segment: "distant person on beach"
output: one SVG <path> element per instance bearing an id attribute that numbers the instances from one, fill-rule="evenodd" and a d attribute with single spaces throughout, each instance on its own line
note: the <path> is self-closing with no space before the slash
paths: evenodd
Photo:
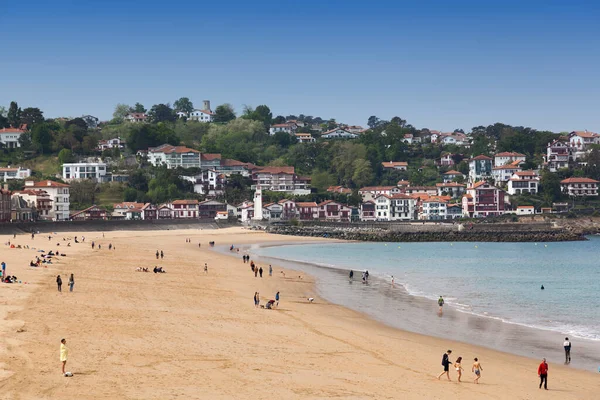
<path id="1" fill-rule="evenodd" d="M 542 362 L 540 364 L 538 368 L 538 375 L 540 378 L 540 382 L 539 387 L 541 390 L 543 384 L 545 390 L 548 390 L 547 387 L 548 364 L 547 363 L 545 357 Z"/>
<path id="2" fill-rule="evenodd" d="M 444 304 L 445 302 L 442 296 L 440 296 L 440 298 L 438 300 L 439 311 L 441 312 Z"/>
<path id="3" fill-rule="evenodd" d="M 391 276 L 391 284 L 394 285 L 395 279 L 394 281 L 394 276 Z"/>
<path id="4" fill-rule="evenodd" d="M 65 368 L 68 356 L 68 349 L 66 346 L 66 339 L 62 338 L 64 339 L 61 339 L 60 352 L 60 360 L 62 364 L 62 374 L 65 375 Z"/>
<path id="5" fill-rule="evenodd" d="M 204 267 L 204 271 L 206 275 L 208 272 L 208 268 L 207 263 L 205 263 Z"/>
<path id="6" fill-rule="evenodd" d="M 259 269 L 259 274 L 262 279 L 263 271 L 263 270 L 261 266 Z"/>
<path id="7" fill-rule="evenodd" d="M 71 293 L 73 291 L 74 283 L 74 274 L 71 274 L 69 280 L 68 285 L 69 283 L 69 289 Z"/>
<path id="8" fill-rule="evenodd" d="M 95 243 L 93 240 L 91 244 L 92 249 L 94 249 L 95 245 Z"/>
<path id="9" fill-rule="evenodd" d="M 451 380 L 449 374 L 449 367 L 451 363 L 449 359 L 450 354 L 451 356 L 452 350 L 448 350 L 443 356 L 442 361 L 441 363 L 444 369 L 444 370 L 438 377 L 438 381 L 445 373 L 449 381 Z"/>
<path id="10" fill-rule="evenodd" d="M 258 292 L 255 292 L 254 299 L 254 304 L 257 309 L 259 305 L 259 297 Z"/>
<path id="11" fill-rule="evenodd" d="M 461 382 L 461 378 L 463 369 L 461 365 L 462 359 L 462 357 L 458 357 L 454 364 L 454 366 L 457 372 L 458 376 L 458 382 Z"/>
<path id="12" fill-rule="evenodd" d="M 269 266 L 269 276 L 272 276 L 273 270 L 272 266 L 270 264 Z"/>
<path id="13" fill-rule="evenodd" d="M 352 280 L 353 280 L 353 276 L 354 274 L 353 270 L 350 270 L 349 275 L 349 279 Z"/>
<path id="14" fill-rule="evenodd" d="M 59 293 L 60 292 L 62 292 L 61 288 L 62 286 L 62 280 L 60 276 L 61 275 L 57 275 L 56 281 Z"/>
<path id="15" fill-rule="evenodd" d="M 6 276 L 6 263 L 4 261 L 1 263 L 2 275 L 3 277 Z"/>
<path id="16" fill-rule="evenodd" d="M 254 272 L 256 278 L 258 275 L 259 268 L 256 266 L 254 266 Z"/>
<path id="17" fill-rule="evenodd" d="M 112 243 L 109 243 L 109 247 L 108 247 L 110 251 L 112 248 Z"/>
<path id="18" fill-rule="evenodd" d="M 369 276 L 369 272 L 367 269 L 365 272 L 365 277 L 368 282 Z"/>
<path id="19" fill-rule="evenodd" d="M 280 294 L 279 290 L 276 294 L 275 299 L 277 307 L 279 304 Z"/>
<path id="20" fill-rule="evenodd" d="M 541 286 L 541 290 L 544 290 L 545 289 L 543 283 Z"/>
<path id="21" fill-rule="evenodd" d="M 160 258 L 163 259 L 164 258 L 164 254 L 162 250 L 160 252 Z"/>
<path id="22" fill-rule="evenodd" d="M 571 360 L 570 352 L 571 350 L 571 342 L 570 342 L 568 337 L 566 337 L 564 342 L 563 345 L 565 353 L 565 364 L 570 364 Z"/>
<path id="23" fill-rule="evenodd" d="M 474 358 L 474 362 L 472 366 L 472 371 L 476 376 L 474 383 L 478 384 L 478 382 L 481 376 L 481 371 L 483 371 L 483 369 L 479 361 L 478 362 L 478 358 Z"/>
<path id="24" fill-rule="evenodd" d="M 160 256 L 160 254 L 158 250 L 156 252 L 156 259 L 158 260 Z"/>

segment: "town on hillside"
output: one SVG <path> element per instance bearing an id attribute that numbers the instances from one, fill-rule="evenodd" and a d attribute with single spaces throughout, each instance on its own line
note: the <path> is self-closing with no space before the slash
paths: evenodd
<path id="1" fill-rule="evenodd" d="M 0 222 L 92 220 L 219 219 L 231 221 L 385 221 L 439 221 L 512 215 L 516 217 L 555 213 L 597 213 L 600 172 L 600 135 L 590 131 L 552 132 L 500 124 L 447 131 L 414 127 L 398 116 L 386 121 L 371 115 L 365 127 L 345 124 L 334 119 L 302 115 L 274 116 L 268 106 L 247 107 L 239 114 L 227 103 L 213 109 L 209 100 L 203 100 L 199 109 L 186 97 L 173 102 L 151 106 L 117 104 L 111 121 L 101 121 L 93 116 L 46 118 L 38 107 L 20 107 L 15 101 L 0 109 Z"/>

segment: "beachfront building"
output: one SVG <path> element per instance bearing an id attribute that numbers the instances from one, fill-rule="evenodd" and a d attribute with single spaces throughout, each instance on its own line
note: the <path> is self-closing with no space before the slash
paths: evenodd
<path id="1" fill-rule="evenodd" d="M 270 203 L 263 206 L 263 217 L 269 221 L 278 221 L 282 220 L 283 214 L 283 207 L 281 204 L 272 202 L 274 203 Z"/>
<path id="2" fill-rule="evenodd" d="M 397 162 L 391 161 L 387 162 L 382 162 L 382 165 L 385 171 L 386 170 L 406 171 L 408 167 L 408 163 L 407 162 L 399 161 Z"/>
<path id="3" fill-rule="evenodd" d="M 157 207 L 157 219 L 170 219 L 174 218 L 174 212 L 170 205 L 168 204 L 163 204 Z"/>
<path id="4" fill-rule="evenodd" d="M 295 174 L 294 166 L 286 166 L 284 167 L 256 167 L 252 172 L 252 179 L 254 184 L 251 186 L 251 190 L 255 191 L 259 185 L 262 190 L 280 192 L 284 192 L 296 195 L 306 195 L 311 193 L 310 184 L 310 177 L 301 177 Z"/>
<path id="5" fill-rule="evenodd" d="M 484 155 L 479 155 L 469 160 L 469 183 L 473 184 L 478 181 L 487 179 L 492 177 L 492 159 Z"/>
<path id="6" fill-rule="evenodd" d="M 199 151 L 182 146 L 173 146 L 168 144 L 164 144 L 157 147 L 149 148 L 147 153 L 148 161 L 154 166 L 158 166 L 165 165 L 168 169 L 172 169 L 180 167 L 185 168 L 201 168 L 201 155 Z"/>
<path id="7" fill-rule="evenodd" d="M 371 186 L 369 187 L 364 187 L 359 189 L 358 193 L 362 198 L 363 201 L 374 200 L 378 195 L 383 194 L 390 196 L 402 193 L 402 189 L 396 186 Z"/>
<path id="8" fill-rule="evenodd" d="M 123 202 L 114 204 L 113 205 L 113 211 L 111 215 L 114 218 L 130 219 L 136 213 L 130 213 L 131 210 L 139 210 L 141 219 L 141 210 L 143 206 L 144 208 L 145 203 L 131 202 Z M 129 218 L 128 214 L 129 212 Z"/>
<path id="9" fill-rule="evenodd" d="M 363 221 L 375 221 L 376 219 L 376 205 L 374 201 L 368 200 L 370 201 L 363 202 L 360 206 L 360 220 Z"/>
<path id="10" fill-rule="evenodd" d="M 316 202 L 296 202 L 296 208 L 298 212 L 298 219 L 301 221 L 306 221 L 317 220 L 319 216 L 319 208 Z"/>
<path id="11" fill-rule="evenodd" d="M 18 179 L 25 179 L 31 177 L 31 170 L 29 169 L 19 167 L 13 168 L 9 166 L 6 168 L 0 168 L 0 181 L 6 182 L 7 180 Z"/>
<path id="12" fill-rule="evenodd" d="M 335 201 L 331 200 L 327 200 L 318 204 L 318 220 L 350 222 L 351 211 L 350 207 Z"/>
<path id="13" fill-rule="evenodd" d="M 296 202 L 292 200 L 287 199 L 283 199 L 278 202 L 278 204 L 280 204 L 282 208 L 282 212 L 281 219 L 284 220 L 289 220 L 297 217 L 297 213 Z"/>
<path id="14" fill-rule="evenodd" d="M 198 200 L 174 200 L 169 205 L 173 212 L 173 217 L 180 219 L 197 219 L 199 215 L 199 204 Z"/>
<path id="15" fill-rule="evenodd" d="M 463 215 L 467 217 L 475 217 L 475 218 L 501 215 L 505 213 L 506 207 L 506 203 L 505 192 L 485 181 L 480 181 L 467 188 L 466 194 L 462 197 Z"/>
<path id="16" fill-rule="evenodd" d="M 573 177 L 565 179 L 560 182 L 562 192 L 570 196 L 577 197 L 581 197 L 598 196 L 598 184 L 599 182 L 593 179 L 582 177 Z"/>
<path id="17" fill-rule="evenodd" d="M 466 185 L 453 182 L 446 183 L 436 183 L 437 193 L 435 193 L 439 196 L 445 196 L 447 195 L 453 198 L 459 198 L 464 194 L 466 189 Z"/>
<path id="18" fill-rule="evenodd" d="M 338 127 L 338 128 L 333 129 L 322 133 L 321 137 L 324 139 L 354 139 L 358 138 L 359 135 L 348 131 L 349 130 L 343 129 Z"/>
<path id="19" fill-rule="evenodd" d="M 527 157 L 523 154 L 515 152 L 502 152 L 494 155 L 494 167 L 498 167 L 513 163 L 518 162 L 517 164 L 525 163 Z"/>
<path id="20" fill-rule="evenodd" d="M 537 194 L 539 189 L 539 176 L 536 172 L 531 170 L 525 171 L 519 171 L 512 175 L 508 182 L 508 187 L 507 191 L 509 195 L 518 195 L 526 193 Z"/>
<path id="21" fill-rule="evenodd" d="M 494 180 L 495 184 L 499 185 L 508 182 L 511 177 L 517 172 L 521 171 L 520 165 L 521 161 L 514 161 L 514 162 L 507 164 L 499 166 L 493 167 L 492 172 L 492 176 Z"/>
<path id="22" fill-rule="evenodd" d="M 107 210 L 103 208 L 96 205 L 87 208 L 83 210 L 75 212 L 70 215 L 70 220 L 77 221 L 87 221 L 104 220 L 108 220 L 108 215 Z"/>
<path id="23" fill-rule="evenodd" d="M 62 165 L 62 179 L 68 182 L 75 180 L 79 180 L 88 179 L 98 183 L 107 181 L 107 167 L 106 163 L 100 162 L 83 162 L 81 163 L 66 163 Z"/>
<path id="24" fill-rule="evenodd" d="M 446 219 L 447 215 L 447 203 L 445 200 L 430 198 L 432 199 L 424 200 L 421 204 L 419 215 L 419 220 L 437 221 Z"/>
<path id="25" fill-rule="evenodd" d="M 412 196 L 401 194 L 390 195 L 380 194 L 374 199 L 375 205 L 375 213 L 376 211 L 375 219 L 378 221 L 408 221 L 416 219 L 417 199 Z"/>
<path id="26" fill-rule="evenodd" d="M 12 202 L 12 193 L 5 184 L 0 190 L 0 222 L 11 222 Z"/>
<path id="27" fill-rule="evenodd" d="M 228 207 L 226 203 L 215 200 L 206 200 L 198 203 L 198 211 L 200 219 L 215 219 L 218 212 L 228 212 Z"/>
<path id="28" fill-rule="evenodd" d="M 21 135 L 25 133 L 25 128 L 14 128 L 10 127 L 8 128 L 4 128 L 0 129 L 0 143 L 3 148 L 10 149 L 21 147 L 20 140 Z"/>
<path id="29" fill-rule="evenodd" d="M 517 206 L 516 211 L 516 215 L 522 216 L 525 215 L 534 215 L 535 213 L 535 209 L 533 205 L 520 205 L 522 206 Z"/>
<path id="30" fill-rule="evenodd" d="M 17 194 L 13 193 L 11 196 L 11 211 L 10 220 L 14 222 L 22 222 L 33 221 L 34 219 L 35 208 L 29 205 L 27 201 Z"/>
<path id="31" fill-rule="evenodd" d="M 446 217 L 447 219 L 451 219 L 462 218 L 463 214 L 462 205 L 457 203 L 447 203 L 446 210 Z"/>
<path id="32" fill-rule="evenodd" d="M 555 140 L 547 145 L 547 152 L 545 158 L 545 164 L 550 172 L 556 172 L 561 169 L 568 168 L 569 164 L 570 156 L 570 151 L 569 146 L 565 143 L 559 140 Z"/>
<path id="33" fill-rule="evenodd" d="M 465 175 L 458 171 L 454 170 L 451 170 L 441 174 L 444 183 L 455 181 L 457 179 L 465 179 Z"/>
<path id="34" fill-rule="evenodd" d="M 156 205 L 149 203 L 145 203 L 141 209 L 141 219 L 146 220 L 153 220 L 158 219 L 158 208 Z"/>
<path id="35" fill-rule="evenodd" d="M 49 196 L 52 201 L 52 210 L 48 211 L 48 216 L 51 220 L 58 221 L 67 221 L 70 217 L 69 211 L 70 207 L 70 195 L 69 191 L 70 187 L 68 184 L 47 180 L 38 182 L 30 181 L 25 181 L 24 190 L 42 190 L 48 193 Z"/>
<path id="36" fill-rule="evenodd" d="M 28 206 L 33 210 L 33 220 L 53 220 L 51 215 L 53 208 L 52 203 L 53 201 L 49 194 L 44 190 L 39 190 L 27 189 L 13 192 L 13 196 L 18 196 L 27 202 Z"/>

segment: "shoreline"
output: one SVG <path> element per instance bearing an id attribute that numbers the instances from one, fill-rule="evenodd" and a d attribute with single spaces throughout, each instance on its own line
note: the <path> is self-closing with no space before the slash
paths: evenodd
<path id="1" fill-rule="evenodd" d="M 101 252 L 82 246 L 59 265 L 40 271 L 27 297 L 6 297 L 15 309 L 1 322 L 8 352 L 0 355 L 2 371 L 12 371 L 12 378 L 0 378 L 4 395 L 16 399 L 76 398 L 81 399 L 159 399 L 179 397 L 192 399 L 277 398 L 296 399 L 337 397 L 356 399 L 378 398 L 437 399 L 450 395 L 504 399 L 545 399 L 549 394 L 538 392 L 535 371 L 538 361 L 468 344 L 412 333 L 389 327 L 358 312 L 321 300 L 311 278 L 289 271 L 285 277 L 277 266 L 272 277 L 254 278 L 248 265 L 210 249 L 207 242 L 251 246 L 256 243 L 291 241 L 288 237 L 234 228 L 214 231 L 184 230 L 180 231 L 110 232 L 104 240 L 100 232 L 88 236 L 102 242 Z M 597 377 L 591 373 L 551 364 L 550 394 L 565 399 L 591 399 L 595 397 L 594 383 Z M 441 355 L 449 346 L 458 354 L 466 357 L 464 367 L 469 370 L 469 360 L 475 355 L 481 358 L 484 369 L 481 384 L 473 386 L 469 372 L 465 372 L 464 383 L 456 384 L 456 374 L 452 372 L 453 383 L 437 381 Z M 272 311 L 253 308 L 251 294 L 258 290 L 266 300 L 279 290 L 283 294 L 280 306 Z M 71 352 L 67 367 L 74 372 L 74 378 L 65 378 L 59 375 L 58 340 L 65 336 Z M 75 293 L 57 294 L 53 277 L 75 272 Z M 163 265 L 167 274 L 135 273 L 135 266 Z M 154 255 L 157 248 L 165 250 L 165 259 L 156 261 Z M 17 285 L 5 294 L 24 294 Z M 116 252 L 105 250 L 108 241 L 117 246 Z M 209 266 L 209 274 L 201 272 L 205 261 Z M 315 297 L 315 303 L 306 302 L 307 296 Z M 306 241 L 325 242 L 315 238 Z M 199 379 L 203 390 L 198 391 Z"/>

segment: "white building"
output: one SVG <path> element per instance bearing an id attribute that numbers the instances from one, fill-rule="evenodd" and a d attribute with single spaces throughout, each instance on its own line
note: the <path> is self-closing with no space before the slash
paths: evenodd
<path id="1" fill-rule="evenodd" d="M 449 182 L 445 183 L 436 183 L 437 193 L 438 196 L 447 195 L 451 196 L 453 198 L 459 198 L 465 193 L 466 189 L 466 185 L 453 182 Z"/>
<path id="2" fill-rule="evenodd" d="M 196 109 L 191 112 L 190 112 L 188 116 L 188 120 L 190 120 L 202 122 L 212 122 L 214 113 L 212 111 L 208 110 L 202 110 Z"/>
<path id="3" fill-rule="evenodd" d="M 283 167 L 256 167 L 252 172 L 252 179 L 254 184 L 250 188 L 255 191 L 259 187 L 264 190 L 280 192 L 285 192 L 297 195 L 306 195 L 311 193 L 309 177 L 302 177 L 295 174 L 294 166 L 287 166 Z"/>
<path id="4" fill-rule="evenodd" d="M 395 195 L 397 194 L 401 194 L 402 190 L 396 186 L 373 186 L 369 187 L 364 187 L 359 189 L 358 193 L 362 198 L 365 202 L 370 200 L 374 200 L 377 196 L 383 194 L 389 196 Z"/>
<path id="5" fill-rule="evenodd" d="M 147 119 L 147 115 L 144 113 L 131 113 L 124 117 L 124 119 L 128 122 L 145 122 Z"/>
<path id="6" fill-rule="evenodd" d="M 118 203 L 113 205 L 112 217 L 123 218 L 127 220 L 132 219 L 136 219 L 136 214 L 139 214 L 139 219 L 143 219 L 141 217 L 142 209 L 145 205 L 144 203 L 130 202 L 124 202 Z"/>
<path id="7" fill-rule="evenodd" d="M 62 167 L 62 176 L 63 180 L 67 181 L 83 179 L 90 179 L 96 182 L 102 182 L 106 180 L 107 167 L 105 163 L 97 162 L 95 163 L 65 163 Z"/>
<path id="8" fill-rule="evenodd" d="M 181 178 L 194 184 L 194 192 L 200 194 L 211 197 L 223 195 L 225 191 L 224 189 L 225 179 L 224 175 L 212 169 L 202 169 L 200 173 L 194 176 L 181 176 Z"/>
<path id="9" fill-rule="evenodd" d="M 435 199 L 430 199 L 422 202 L 421 212 L 419 214 L 419 220 L 442 220 L 446 219 L 447 215 L 447 202 L 443 200 Z"/>
<path id="10" fill-rule="evenodd" d="M 25 181 L 25 189 L 42 190 L 48 193 L 53 204 L 52 209 L 47 215 L 53 220 L 60 221 L 69 221 L 70 195 L 69 191 L 70 185 L 48 180 L 44 181 L 37 182 L 31 181 Z"/>
<path id="11" fill-rule="evenodd" d="M 281 204 L 277 203 L 270 203 L 268 204 L 263 206 L 263 217 L 270 221 L 280 221 L 282 218 L 283 211 L 283 207 Z"/>
<path id="12" fill-rule="evenodd" d="M 502 152 L 494 155 L 494 166 L 497 167 L 503 166 L 507 164 L 511 164 L 517 161 L 519 162 L 518 164 L 526 162 L 526 157 L 524 154 L 513 152 Z"/>
<path id="13" fill-rule="evenodd" d="M 574 131 L 569 134 L 569 145 L 573 150 L 578 151 L 583 151 L 588 150 L 589 146 L 593 144 L 600 144 L 600 135 L 594 132 L 590 132 L 586 131 Z"/>
<path id="14" fill-rule="evenodd" d="M 556 172 L 561 169 L 568 168 L 569 164 L 570 154 L 570 149 L 568 145 L 558 140 L 556 140 L 548 144 L 547 149 L 547 153 L 545 159 L 545 164 L 550 172 Z"/>
<path id="15" fill-rule="evenodd" d="M 276 133 L 283 132 L 290 135 L 295 135 L 297 128 L 297 124 L 293 122 L 288 122 L 280 124 L 275 124 L 270 127 L 269 134 L 271 135 L 275 135 Z"/>
<path id="16" fill-rule="evenodd" d="M 173 146 L 168 144 L 164 144 L 155 148 L 149 148 L 147 153 L 148 161 L 155 166 L 166 165 L 168 169 L 171 169 L 179 167 L 186 168 L 201 168 L 201 154 L 199 151 L 182 146 Z"/>
<path id="17" fill-rule="evenodd" d="M 504 183 L 508 181 L 515 173 L 521 171 L 521 167 L 519 165 L 520 161 L 515 161 L 513 163 L 495 167 L 493 167 L 492 172 L 492 176 L 496 184 Z"/>
<path id="18" fill-rule="evenodd" d="M 5 181 L 13 179 L 25 179 L 31 177 L 31 170 L 19 167 L 13 168 L 9 167 L 5 168 L 0 168 L 0 181 Z"/>
<path id="19" fill-rule="evenodd" d="M 295 136 L 297 139 L 299 143 L 312 143 L 316 142 L 316 140 L 311 134 L 307 133 L 296 133 Z"/>
<path id="20" fill-rule="evenodd" d="M 116 138 L 105 140 L 100 140 L 97 147 L 99 151 L 104 151 L 104 150 L 117 148 L 121 150 L 125 148 L 125 146 L 126 142 L 120 138 L 118 137 Z"/>
<path id="21" fill-rule="evenodd" d="M 517 206 L 516 213 L 516 214 L 520 216 L 525 215 L 534 215 L 535 213 L 535 209 L 533 205 L 525 205 L 521 206 Z"/>
<path id="22" fill-rule="evenodd" d="M 579 197 L 598 196 L 598 181 L 589 178 L 579 177 L 574 177 L 565 179 L 560 182 L 562 192 L 570 196 Z"/>
<path id="23" fill-rule="evenodd" d="M 18 128 L 4 128 L 0 130 L 0 142 L 4 148 L 8 148 L 9 149 L 21 147 L 19 140 L 20 136 L 26 131 Z"/>
<path id="24" fill-rule="evenodd" d="M 534 171 L 519 171 L 514 174 L 508 181 L 508 189 L 507 191 L 509 195 L 517 195 L 525 193 L 538 194 L 539 178 L 538 174 Z"/>
<path id="25" fill-rule="evenodd" d="M 492 176 L 492 159 L 484 155 L 479 155 L 469 160 L 469 182 L 474 183 L 478 181 L 483 180 Z"/>
<path id="26" fill-rule="evenodd" d="M 375 220 L 380 221 L 409 221 L 415 219 L 417 200 L 410 196 L 402 194 L 396 194 L 391 196 L 383 194 L 377 195 L 374 200 L 375 204 Z"/>
<path id="27" fill-rule="evenodd" d="M 352 133 L 344 129 L 340 128 L 336 128 L 325 132 L 321 135 L 322 138 L 327 139 L 333 139 L 337 138 L 348 139 L 354 139 L 358 138 L 359 134 Z"/>
<path id="28" fill-rule="evenodd" d="M 384 169 L 389 170 L 393 170 L 406 171 L 408 167 L 408 163 L 400 161 L 396 162 L 390 161 L 388 162 L 382 162 L 382 165 Z"/>

